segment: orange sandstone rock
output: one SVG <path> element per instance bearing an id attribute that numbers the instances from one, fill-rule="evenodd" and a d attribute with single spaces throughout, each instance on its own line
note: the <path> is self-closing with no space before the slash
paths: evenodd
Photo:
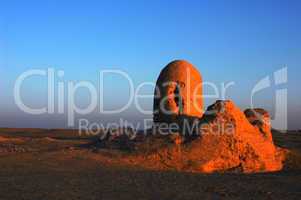
<path id="1" fill-rule="evenodd" d="M 232 169 L 238 169 L 244 172 L 252 172 L 275 171 L 282 169 L 282 161 L 283 157 L 279 156 L 281 150 L 276 148 L 271 139 L 266 137 L 258 128 L 252 125 L 238 107 L 236 107 L 232 101 L 218 101 L 208 108 L 209 116 L 204 115 L 203 119 L 207 119 L 206 121 L 211 129 L 209 128 L 206 133 L 203 131 L 200 138 L 192 142 L 191 147 L 191 155 L 193 155 L 197 152 L 202 155 L 200 167 L 200 170 L 205 172 L 222 171 Z M 216 126 L 223 127 L 217 130 L 212 128 Z M 269 130 L 267 134 L 271 135 Z"/>
<path id="2" fill-rule="evenodd" d="M 178 124 L 182 133 L 165 135 L 148 135 L 145 141 L 134 147 L 138 153 L 127 159 L 146 168 L 162 170 L 169 169 L 174 169 L 182 171 L 205 172 L 205 173 L 231 171 L 238 171 L 246 173 L 275 171 L 283 169 L 282 161 L 284 160 L 285 150 L 276 147 L 273 142 L 271 133 L 270 118 L 268 112 L 262 109 L 248 109 L 244 113 L 230 101 L 216 101 L 213 105 L 209 106 L 204 114 L 203 109 L 202 86 L 202 79 L 200 74 L 196 68 L 186 61 L 177 60 L 168 64 L 161 72 L 156 84 L 154 103 L 154 122 L 160 125 L 165 122 Z M 185 125 L 194 126 L 187 131 L 183 120 L 188 120 L 190 122 Z M 195 126 L 197 130 L 191 130 Z"/>
<path id="3" fill-rule="evenodd" d="M 194 66 L 188 62 L 183 60 L 175 60 L 167 65 L 161 72 L 158 79 L 156 83 L 154 103 L 154 122 L 177 122 L 179 117 L 179 116 L 196 117 L 201 117 L 203 114 L 202 82 L 202 79 L 200 74 Z"/>
<path id="4" fill-rule="evenodd" d="M 271 140 L 264 135 L 258 128 L 250 123 L 242 111 L 231 101 L 218 101 L 208 108 L 199 125 L 200 136 L 189 141 L 173 144 L 167 143 L 159 148 L 147 157 L 147 161 L 143 161 L 143 165 L 152 166 L 157 169 L 176 169 L 182 171 L 189 171 L 209 173 L 213 172 L 236 171 L 247 173 L 258 172 L 264 172 L 282 170 L 283 153 L 282 149 L 276 147 Z M 154 139 L 153 144 L 157 143 Z"/>

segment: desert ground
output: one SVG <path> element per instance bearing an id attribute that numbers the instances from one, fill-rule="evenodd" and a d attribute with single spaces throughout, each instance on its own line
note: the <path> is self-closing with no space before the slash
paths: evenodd
<path id="1" fill-rule="evenodd" d="M 182 172 L 175 170 L 152 170 L 133 165 L 129 165 L 123 161 L 131 152 L 120 149 L 102 147 L 95 145 L 95 137 L 89 136 L 78 136 L 77 130 L 41 129 L 18 129 L 0 128 L 0 199 L 6 200 L 13 199 L 111 199 L 233 199 L 301 199 L 301 132 L 295 131 L 284 133 L 273 131 L 273 139 L 276 145 L 290 149 L 289 155 L 282 171 L 270 173 L 258 173 L 246 174 L 231 172 L 207 174 Z"/>

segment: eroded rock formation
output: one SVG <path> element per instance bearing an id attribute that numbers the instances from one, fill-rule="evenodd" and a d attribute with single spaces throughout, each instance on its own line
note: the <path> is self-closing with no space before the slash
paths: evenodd
<path id="1" fill-rule="evenodd" d="M 208 108 L 209 115 L 203 117 L 207 128 L 202 130 L 201 136 L 190 144 L 190 152 L 188 157 L 193 158 L 194 154 L 200 156 L 200 170 L 205 172 L 220 171 L 235 169 L 246 172 L 276 171 L 282 169 L 283 152 L 274 145 L 271 136 L 270 129 L 259 130 L 256 125 L 252 125 L 238 107 L 236 107 L 232 101 L 218 101 Z M 264 112 L 266 118 L 268 117 L 267 112 Z M 198 159 L 196 156 L 194 159 Z"/>
<path id="2" fill-rule="evenodd" d="M 182 171 L 203 172 L 208 173 L 215 172 L 236 171 L 245 173 L 274 171 L 281 170 L 286 152 L 284 149 L 279 148 L 274 145 L 271 132 L 270 117 L 269 113 L 263 109 L 248 109 L 243 112 L 231 101 L 227 100 L 224 101 L 220 100 L 208 107 L 204 114 L 203 109 L 202 86 L 202 78 L 198 71 L 189 62 L 177 60 L 170 63 L 162 70 L 156 84 L 154 104 L 154 120 L 155 124 L 167 124 L 174 123 L 180 125 L 180 129 L 176 134 L 172 132 L 159 132 L 157 128 L 153 129 L 151 134 L 147 134 L 143 141 L 134 143 L 125 142 L 130 138 L 124 137 L 112 140 L 117 141 L 119 146 L 122 144 L 133 145 L 129 149 L 136 150 L 137 153 L 124 159 L 133 164 L 148 168 L 160 170 L 170 169 Z M 188 119 L 190 123 L 182 123 Z M 187 130 L 185 124 L 189 126 Z"/>
<path id="3" fill-rule="evenodd" d="M 197 69 L 191 64 L 189 62 L 182 60 L 177 60 L 170 63 L 162 70 L 156 83 L 154 103 L 154 122 L 165 122 L 169 123 L 178 121 L 179 116 L 196 117 L 200 118 L 203 114 L 202 82 L 201 76 Z"/>
<path id="4" fill-rule="evenodd" d="M 162 144 L 154 149 L 153 153 L 149 154 L 146 161 L 141 162 L 145 165 L 153 166 L 157 169 L 175 169 L 183 171 L 206 172 L 204 173 L 231 171 L 242 172 L 246 173 L 274 171 L 281 170 L 285 152 L 274 145 L 272 140 L 265 136 L 271 134 L 269 129 L 264 135 L 257 126 L 250 123 L 243 112 L 230 101 L 218 101 L 209 107 L 199 123 L 199 137 L 189 141 L 183 142 L 179 135 L 175 136 L 163 136 L 151 139 L 151 144 L 158 145 L 157 143 Z M 170 141 L 175 141 L 171 146 Z M 166 141 L 165 146 L 163 141 Z"/>

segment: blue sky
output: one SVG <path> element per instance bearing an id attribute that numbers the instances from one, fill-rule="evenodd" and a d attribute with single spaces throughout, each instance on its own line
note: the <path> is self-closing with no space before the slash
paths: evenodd
<path id="1" fill-rule="evenodd" d="M 299 121 L 301 114 L 301 96 L 299 75 L 301 71 L 301 25 L 300 18 L 301 2 L 297 0 L 257 0 L 249 1 L 245 0 L 203 1 L 199 0 L 149 1 L 134 0 L 128 1 L 54 1 L 28 1 L 0 0 L 0 72 L 2 76 L 0 80 L 0 126 L 29 127 L 65 127 L 66 123 L 65 117 L 60 114 L 36 116 L 29 116 L 24 113 L 14 104 L 13 93 L 14 82 L 21 73 L 29 69 L 45 69 L 51 67 L 57 70 L 64 70 L 65 74 L 63 81 L 69 81 L 86 80 L 96 82 L 98 71 L 104 69 L 119 69 L 125 71 L 133 78 L 135 86 L 144 81 L 155 82 L 160 70 L 173 59 L 183 59 L 187 60 L 196 66 L 202 74 L 204 80 L 219 84 L 226 82 L 235 81 L 235 86 L 229 90 L 227 98 L 232 99 L 243 109 L 248 107 L 251 88 L 261 79 L 288 65 L 288 83 L 282 87 L 288 88 L 289 128 L 301 128 Z M 45 103 L 45 81 L 41 78 L 34 78 L 25 84 L 23 94 L 27 103 L 42 107 Z M 127 93 L 123 80 L 111 78 L 106 84 L 106 102 L 108 107 L 123 103 Z M 275 98 L 274 93 L 276 86 L 261 92 L 256 99 L 258 106 L 266 108 L 273 113 Z M 95 120 L 115 120 L 122 115 L 133 121 L 141 120 L 143 116 L 131 108 L 118 116 L 105 116 L 95 113 L 89 117 Z M 77 99 L 80 106 L 86 105 L 89 99 L 84 91 L 80 91 Z M 152 99 L 144 101 L 146 107 L 152 108 Z M 143 89 L 147 93 L 152 93 L 153 87 Z M 206 100 L 206 105 L 211 104 L 215 99 Z"/>

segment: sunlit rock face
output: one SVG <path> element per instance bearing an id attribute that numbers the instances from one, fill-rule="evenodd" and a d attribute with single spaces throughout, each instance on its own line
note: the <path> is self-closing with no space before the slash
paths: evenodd
<path id="1" fill-rule="evenodd" d="M 255 125 L 251 124 L 243 112 L 230 100 L 224 101 L 220 100 L 209 106 L 201 119 L 199 125 L 199 136 L 190 141 L 186 141 L 182 146 L 182 141 L 175 137 L 174 145 L 168 145 L 169 141 L 158 149 L 155 139 L 151 146 L 155 146 L 156 150 L 147 159 L 144 164 L 149 166 L 153 166 L 158 169 L 164 169 L 168 166 L 172 166 L 172 169 L 176 169 L 182 171 L 188 171 L 209 173 L 214 172 L 238 172 L 249 173 L 260 172 L 277 171 L 282 169 L 285 156 L 285 150 L 274 145 L 273 141 L 269 138 Z M 171 138 L 165 137 L 165 140 L 167 141 Z M 157 143 L 163 143 L 161 141 Z"/>
<path id="2" fill-rule="evenodd" d="M 200 118 L 203 114 L 203 108 L 202 85 L 202 78 L 199 72 L 193 65 L 186 61 L 182 60 L 175 60 L 167 65 L 161 72 L 156 83 L 154 103 L 154 122 L 177 122 L 180 117 L 195 117 Z"/>
<path id="3" fill-rule="evenodd" d="M 208 127 L 202 131 L 202 135 L 199 140 L 193 141 L 192 146 L 195 146 L 193 151 L 202 152 L 204 161 L 200 166 L 201 171 L 208 172 L 235 169 L 245 172 L 253 172 L 276 171 L 282 169 L 283 154 L 281 149 L 277 148 L 273 143 L 270 128 L 261 129 L 251 123 L 252 122 L 232 101 L 226 100 L 228 101 L 218 101 L 212 105 L 207 109 L 209 116 L 203 115 Z M 269 116 L 267 112 L 262 109 L 257 109 L 261 120 L 269 120 Z M 199 147 L 198 149 L 195 145 Z"/>
<path id="4" fill-rule="evenodd" d="M 203 109 L 202 84 L 201 75 L 195 67 L 186 61 L 177 60 L 170 63 L 162 70 L 156 84 L 154 103 L 154 122 L 159 124 L 168 123 L 177 123 L 180 127 L 178 135 L 172 135 L 172 134 L 147 138 L 151 141 L 141 145 L 143 146 L 155 148 L 153 152 L 144 163 L 148 166 L 155 166 L 159 169 L 163 169 L 167 166 L 172 166 L 173 169 L 188 171 L 195 171 L 209 173 L 213 172 L 238 171 L 246 173 L 274 171 L 281 170 L 283 166 L 283 162 L 285 158 L 285 153 L 284 149 L 279 148 L 274 145 L 272 138 L 269 113 L 263 109 L 248 109 L 243 113 L 231 100 L 219 100 L 207 108 L 204 114 Z M 198 129 L 186 129 L 185 120 L 188 119 L 190 128 L 195 127 Z M 173 145 L 169 145 L 172 140 Z"/>

